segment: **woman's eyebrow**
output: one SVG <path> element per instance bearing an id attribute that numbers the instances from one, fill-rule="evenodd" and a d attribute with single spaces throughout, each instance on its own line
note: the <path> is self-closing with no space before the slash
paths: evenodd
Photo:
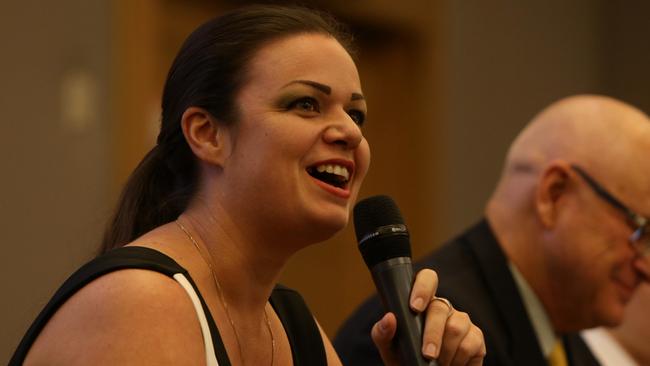
<path id="1" fill-rule="evenodd" d="M 294 80 L 282 86 L 283 88 L 293 84 L 301 84 L 309 86 L 327 95 L 331 95 L 331 87 L 327 85 L 315 81 L 307 80 Z M 362 94 L 358 93 L 352 93 L 350 101 L 365 100 L 365 98 Z"/>
<path id="2" fill-rule="evenodd" d="M 331 87 L 314 81 L 308 80 L 294 80 L 284 85 L 283 88 L 289 85 L 297 83 L 299 84 L 303 84 L 309 86 L 318 90 L 325 94 L 330 95 L 331 93 Z"/>

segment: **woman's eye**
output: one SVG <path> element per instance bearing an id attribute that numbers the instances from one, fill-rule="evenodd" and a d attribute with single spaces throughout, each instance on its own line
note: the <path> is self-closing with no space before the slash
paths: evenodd
<path id="1" fill-rule="evenodd" d="M 314 98 L 308 97 L 304 97 L 299 99 L 298 99 L 293 102 L 289 105 L 289 109 L 297 109 L 302 111 L 313 112 L 320 112 L 320 109 L 318 103 Z"/>
<path id="2" fill-rule="evenodd" d="M 352 110 L 348 111 L 348 113 L 351 118 L 357 125 L 361 126 L 364 124 L 365 120 L 365 113 L 359 110 Z"/>

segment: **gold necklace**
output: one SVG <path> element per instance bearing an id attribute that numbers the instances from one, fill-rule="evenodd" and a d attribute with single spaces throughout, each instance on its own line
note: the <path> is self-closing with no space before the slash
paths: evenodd
<path id="1" fill-rule="evenodd" d="M 245 365 L 242 346 L 240 340 L 235 324 L 229 312 L 229 309 L 219 281 L 214 270 L 211 259 L 205 257 L 197 242 L 186 228 L 177 220 L 175 222 L 180 229 L 185 233 L 197 250 L 199 254 L 210 270 L 213 279 L 219 294 L 219 297 L 234 334 L 238 347 L 242 364 Z M 265 321 L 271 340 L 271 366 L 273 366 L 276 343 L 267 312 L 265 306 L 264 313 Z"/>

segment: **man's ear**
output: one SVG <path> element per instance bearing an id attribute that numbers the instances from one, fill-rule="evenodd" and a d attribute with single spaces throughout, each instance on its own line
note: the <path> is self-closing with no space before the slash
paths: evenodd
<path id="1" fill-rule="evenodd" d="M 552 228 L 555 224 L 558 216 L 559 202 L 566 193 L 569 188 L 571 174 L 569 165 L 564 162 L 553 162 L 546 166 L 539 179 L 535 196 L 535 208 L 542 225 L 547 228 Z"/>
<path id="2" fill-rule="evenodd" d="M 210 113 L 203 109 L 198 107 L 190 107 L 186 109 L 181 118 L 181 125 L 183 133 L 187 142 L 195 156 L 200 160 L 213 165 L 222 166 L 226 158 L 230 152 L 230 143 L 228 133 L 228 127 L 213 117 Z"/>

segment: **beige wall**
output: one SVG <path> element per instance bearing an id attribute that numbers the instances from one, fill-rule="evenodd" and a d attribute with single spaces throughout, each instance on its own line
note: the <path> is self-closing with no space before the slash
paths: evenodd
<path id="1" fill-rule="evenodd" d="M 0 242 L 2 246 L 0 260 L 0 363 L 5 363 L 25 330 L 54 290 L 74 268 L 91 256 L 107 214 L 110 171 L 109 157 L 110 109 L 107 100 L 110 88 L 108 73 L 109 41 L 107 5 L 104 1 L 72 0 L 47 1 L 24 0 L 20 1 L 3 1 L 0 6 Z"/>
<path id="2" fill-rule="evenodd" d="M 545 105 L 566 95 L 602 90 L 600 67 L 600 11 L 597 1 L 589 0 L 561 1 L 531 1 L 503 0 L 490 2 L 470 0 L 466 1 L 448 1 L 445 12 L 442 39 L 444 52 L 437 53 L 444 65 L 439 86 L 445 90 L 446 102 L 442 111 L 444 124 L 443 151 L 440 158 L 446 162 L 444 182 L 446 186 L 436 201 L 449 216 L 449 227 L 442 230 L 456 232 L 481 216 L 483 206 L 495 185 L 500 173 L 501 162 L 512 139 L 530 118 Z"/>
<path id="3" fill-rule="evenodd" d="M 481 214 L 483 206 L 496 183 L 508 145 L 528 120 L 544 106 L 559 98 L 576 93 L 602 93 L 626 100 L 650 113 L 650 23 L 646 20 L 650 10 L 650 2 L 620 2 L 589 0 L 573 0 L 532 1 L 504 0 L 493 1 L 467 0 L 463 1 L 445 1 L 441 39 L 441 50 L 436 56 L 442 59 L 438 85 L 443 91 L 441 121 L 446 131 L 441 139 L 444 147 L 440 157 L 446 167 L 440 177 L 445 185 L 436 198 L 437 216 L 448 214 L 448 227 L 441 228 L 440 233 L 444 238 L 469 224 Z"/>
<path id="4" fill-rule="evenodd" d="M 632 101 L 649 112 L 650 31 L 645 16 L 650 10 L 645 2 L 627 3 L 627 8 L 605 0 L 547 1 L 410 1 L 396 9 L 395 1 L 356 1 L 352 7 L 330 4 L 360 22 L 364 19 L 408 36 L 415 60 L 405 59 L 398 46 L 387 47 L 397 54 L 382 56 L 384 61 L 417 67 L 417 74 L 406 69 L 388 77 L 405 90 L 387 89 L 372 96 L 379 103 L 395 103 L 389 114 L 396 124 L 418 123 L 418 133 L 397 134 L 399 142 L 386 137 L 386 127 L 368 125 L 375 161 L 394 158 L 394 147 L 399 145 L 418 158 L 411 174 L 407 169 L 391 180 L 386 167 L 373 166 L 365 194 L 384 192 L 396 197 L 412 230 L 416 257 L 481 216 L 482 207 L 496 181 L 507 145 L 527 120 L 544 105 L 559 97 L 578 92 L 604 92 Z M 67 275 L 91 255 L 114 197 L 113 188 L 123 166 L 115 146 L 125 146 L 113 117 L 118 113 L 110 96 L 133 91 L 124 89 L 114 61 L 119 59 L 122 45 L 111 43 L 119 23 L 112 13 L 114 3 L 100 0 L 25 0 L 0 4 L 0 115 L 0 229 L 2 244 L 0 362 L 9 357 L 17 341 L 46 300 Z M 357 254 L 350 229 L 335 239 L 335 246 L 320 245 L 307 249 L 293 259 L 287 271 L 287 281 L 301 290 L 330 334 L 353 305 L 371 290 L 370 280 Z M 360 62 L 362 76 L 367 73 L 370 85 L 382 81 L 371 75 L 383 66 L 367 57 Z M 345 249 L 331 265 L 312 270 L 320 257 Z M 415 102 L 421 107 L 401 113 L 401 105 Z M 151 140 L 139 139 L 127 143 L 145 146 Z M 339 265 L 346 267 L 344 273 L 331 277 Z M 419 192 L 414 196 L 406 194 L 407 189 Z M 348 300 L 341 305 L 335 298 Z"/>

